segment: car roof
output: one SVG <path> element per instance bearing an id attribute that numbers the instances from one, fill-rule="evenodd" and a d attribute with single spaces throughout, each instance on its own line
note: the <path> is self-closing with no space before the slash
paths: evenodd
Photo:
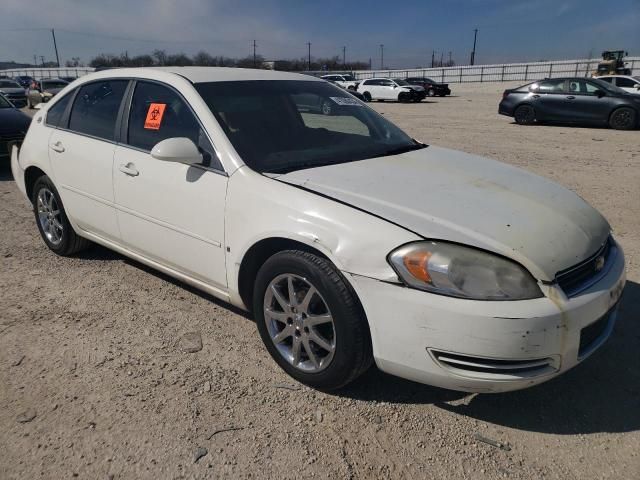
<path id="1" fill-rule="evenodd" d="M 625 78 L 637 80 L 637 78 L 631 75 L 600 75 L 602 76 L 593 77 L 591 77 L 595 79 L 606 78 Z"/>
<path id="2" fill-rule="evenodd" d="M 174 74 L 184 78 L 193 83 L 228 81 L 273 80 L 291 80 L 314 81 L 323 81 L 321 79 L 308 75 L 269 70 L 255 69 L 220 67 L 174 67 L 152 67 L 130 68 L 118 68 L 102 70 L 82 77 L 83 79 L 92 79 L 122 77 L 135 77 L 146 78 L 149 74 L 158 73 Z"/>

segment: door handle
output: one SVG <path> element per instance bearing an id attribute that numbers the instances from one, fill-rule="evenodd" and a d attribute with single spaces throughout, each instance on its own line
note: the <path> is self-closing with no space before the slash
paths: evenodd
<path id="1" fill-rule="evenodd" d="M 574 98 L 575 100 L 575 96 L 568 96 L 565 98 L 573 100 Z"/>
<path id="2" fill-rule="evenodd" d="M 50 146 L 50 148 L 56 152 L 61 153 L 65 151 L 65 149 L 61 142 L 59 141 Z"/>
<path id="3" fill-rule="evenodd" d="M 132 176 L 138 176 L 139 174 L 138 170 L 135 167 L 132 163 L 128 163 L 126 164 L 121 164 L 119 168 L 119 170 L 127 175 Z"/>

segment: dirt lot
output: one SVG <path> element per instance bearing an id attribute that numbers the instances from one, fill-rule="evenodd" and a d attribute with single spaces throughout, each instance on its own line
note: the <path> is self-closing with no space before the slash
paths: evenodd
<path id="1" fill-rule="evenodd" d="M 619 132 L 602 129 L 555 127 L 520 127 L 495 112 L 503 85 L 452 86 L 455 97 L 408 105 L 379 103 L 372 106 L 423 141 L 496 158 L 546 176 L 573 189 L 607 216 L 626 252 L 629 279 L 614 337 L 591 359 L 564 376 L 534 389 L 502 395 L 465 395 L 396 379 L 372 369 L 351 388 L 331 396 L 299 386 L 281 372 L 263 349 L 252 320 L 226 305 L 98 246 L 73 259 L 56 258 L 39 239 L 32 214 L 14 186 L 8 166 L 0 166 L 0 371 L 0 475 L 2 479 L 116 478 L 418 478 L 441 479 L 463 478 L 638 479 L 640 468 L 640 131 Z M 196 353 L 182 353 L 181 336 L 188 332 L 199 332 L 204 347 Z M 476 433 L 503 444 L 503 449 L 475 440 Z M 197 449 L 206 448 L 207 454 L 194 463 Z"/>

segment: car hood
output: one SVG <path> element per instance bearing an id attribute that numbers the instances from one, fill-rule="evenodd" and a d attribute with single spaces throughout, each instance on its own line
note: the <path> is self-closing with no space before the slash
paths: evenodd
<path id="1" fill-rule="evenodd" d="M 7 94 L 14 94 L 18 93 L 19 94 L 23 94 L 25 93 L 25 89 L 23 88 L 19 88 L 15 87 L 17 88 L 0 88 L 0 92 Z"/>
<path id="2" fill-rule="evenodd" d="M 14 108 L 0 108 L 0 134 L 4 134 L 11 135 L 21 133 L 26 133 L 31 121 L 29 116 Z"/>
<path id="3" fill-rule="evenodd" d="M 461 152 L 431 146 L 424 149 L 399 155 L 296 171 L 279 176 L 278 180 L 310 190 L 348 204 L 395 223 L 426 238 L 444 240 L 470 245 L 509 257 L 523 265 L 538 279 L 552 281 L 557 272 L 573 266 L 595 253 L 608 237 L 611 228 L 602 216 L 575 193 L 553 182 L 531 173 L 499 162 Z"/>

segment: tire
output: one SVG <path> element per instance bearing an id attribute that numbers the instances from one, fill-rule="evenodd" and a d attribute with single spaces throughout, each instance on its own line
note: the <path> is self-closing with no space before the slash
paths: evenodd
<path id="1" fill-rule="evenodd" d="M 363 96 L 366 102 L 371 102 L 372 98 L 370 93 L 368 91 L 364 91 L 366 92 L 363 92 Z"/>
<path id="2" fill-rule="evenodd" d="M 408 94 L 403 92 L 398 95 L 398 102 L 403 103 L 409 103 L 411 100 L 411 96 Z"/>
<path id="3" fill-rule="evenodd" d="M 91 243 L 76 234 L 68 219 L 58 192 L 48 176 L 44 175 L 36 180 L 33 191 L 32 201 L 35 219 L 42 238 L 47 247 L 55 253 L 62 256 L 70 256 L 86 248 Z"/>
<path id="4" fill-rule="evenodd" d="M 514 118 L 517 124 L 522 125 L 531 125 L 536 122 L 536 117 L 535 110 L 532 106 L 528 105 L 521 105 L 515 109 L 514 114 Z"/>
<path id="5" fill-rule="evenodd" d="M 326 259 L 305 251 L 287 250 L 276 254 L 269 258 L 260 269 L 256 277 L 253 300 L 253 310 L 259 333 L 269 353 L 279 366 L 296 380 L 317 389 L 327 391 L 341 388 L 354 380 L 368 369 L 372 363 L 372 351 L 370 333 L 364 312 L 355 293 L 341 273 Z M 299 354 L 294 354 L 296 340 Z M 290 288 L 295 292 L 291 301 Z M 313 338 L 320 338 L 321 342 L 317 344 Z M 315 293 L 309 294 L 311 288 L 315 288 Z M 313 352 L 310 356 L 307 347 Z"/>
<path id="6" fill-rule="evenodd" d="M 323 101 L 321 107 L 321 111 L 323 115 L 327 115 L 328 116 L 332 114 L 332 108 L 331 104 L 327 101 Z"/>
<path id="7" fill-rule="evenodd" d="M 637 116 L 636 111 L 631 108 L 627 107 L 622 107 L 617 109 L 612 112 L 609 118 L 609 124 L 610 128 L 618 130 L 631 130 L 635 128 L 637 123 Z"/>
<path id="8" fill-rule="evenodd" d="M 429 88 L 426 93 L 428 97 L 434 97 L 436 94 L 435 90 L 431 88 Z"/>

